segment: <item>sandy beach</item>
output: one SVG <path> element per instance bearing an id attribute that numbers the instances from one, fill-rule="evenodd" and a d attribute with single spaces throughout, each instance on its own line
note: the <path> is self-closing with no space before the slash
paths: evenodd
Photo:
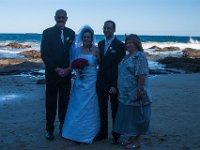
<path id="1" fill-rule="evenodd" d="M 87 150 L 123 150 L 124 148 L 119 145 L 111 145 L 111 139 L 98 142 L 88 145 L 83 144 L 79 145 L 61 138 L 58 131 L 58 121 L 55 122 L 55 140 L 51 141 L 47 141 L 45 138 L 45 102 L 44 98 L 45 86 L 44 84 L 36 84 L 37 79 L 35 78 L 16 76 L 0 76 L 0 150 L 9 149 L 25 150 L 34 149 L 48 149 Z M 200 150 L 200 73 L 192 74 L 175 74 L 155 76 L 150 78 L 150 86 L 153 99 L 152 110 L 151 128 L 152 134 L 143 138 L 142 143 L 142 147 L 139 149 L 152 150 Z"/>

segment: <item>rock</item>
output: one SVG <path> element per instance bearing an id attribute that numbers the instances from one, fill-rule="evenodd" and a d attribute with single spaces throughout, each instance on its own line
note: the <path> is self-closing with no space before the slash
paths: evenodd
<path id="1" fill-rule="evenodd" d="M 178 47 L 174 47 L 170 46 L 172 47 L 165 47 L 162 49 L 160 50 L 163 51 L 177 51 L 181 49 Z"/>
<path id="2" fill-rule="evenodd" d="M 163 48 L 157 47 L 156 45 L 151 47 L 148 49 L 153 49 L 158 50 L 158 51 L 162 49 Z"/>
<path id="3" fill-rule="evenodd" d="M 166 47 L 162 48 L 155 46 L 153 46 L 148 49 L 155 49 L 155 51 L 162 51 L 160 52 L 165 51 L 177 51 L 181 49 L 179 47 L 175 47 L 171 46 L 172 47 Z"/>
<path id="4" fill-rule="evenodd" d="M 189 48 L 187 48 L 183 50 L 183 57 L 186 58 L 200 58 L 200 50 L 193 49 Z"/>
<path id="5" fill-rule="evenodd" d="M 44 64 L 40 62 L 41 63 L 29 62 L 24 62 L 19 64 L 8 66 L 7 66 L 0 68 L 0 75 L 4 75 L 15 74 L 26 73 L 31 72 L 35 70 L 45 69 L 44 68 Z"/>
<path id="6" fill-rule="evenodd" d="M 22 55 L 28 58 L 41 58 L 40 52 L 36 50 L 32 50 L 28 51 L 24 51 L 17 54 Z"/>
<path id="7" fill-rule="evenodd" d="M 14 43 L 10 43 L 6 45 L 6 47 L 17 48 L 23 49 L 26 48 L 31 48 L 31 45 L 23 45 L 16 42 L 12 42 Z"/>
<path id="8" fill-rule="evenodd" d="M 24 62 L 31 62 L 36 63 L 40 63 L 43 61 L 39 58 L 30 59 L 22 58 L 0 58 L 0 67 L 4 67 L 9 66 L 20 64 Z"/>
<path id="9" fill-rule="evenodd" d="M 18 58 L 1 58 L 0 61 L 0 67 L 3 67 L 13 65 L 19 64 L 26 61 L 26 59 Z"/>
<path id="10" fill-rule="evenodd" d="M 165 58 L 158 61 L 158 62 L 166 65 L 166 68 L 172 68 L 179 69 L 183 70 L 187 72 L 200 72 L 200 58 L 193 59 L 189 58 L 183 58 L 185 57 L 180 58 L 174 57 L 167 57 Z"/>

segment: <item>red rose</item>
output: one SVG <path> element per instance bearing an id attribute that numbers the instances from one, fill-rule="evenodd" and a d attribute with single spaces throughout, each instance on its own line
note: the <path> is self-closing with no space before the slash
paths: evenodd
<path id="1" fill-rule="evenodd" d="M 79 58 L 77 59 L 72 62 L 72 68 L 77 69 L 82 69 L 88 64 L 88 60 L 81 58 Z"/>

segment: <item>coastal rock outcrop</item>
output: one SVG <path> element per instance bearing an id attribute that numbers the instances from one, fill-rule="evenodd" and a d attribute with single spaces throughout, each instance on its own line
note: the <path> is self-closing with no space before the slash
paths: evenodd
<path id="1" fill-rule="evenodd" d="M 165 47 L 160 50 L 163 51 L 177 51 L 181 49 L 179 47 L 175 47 L 171 46 L 169 47 Z"/>
<path id="2" fill-rule="evenodd" d="M 31 45 L 25 45 L 15 42 L 13 42 L 8 44 L 4 47 L 18 48 L 20 49 L 31 48 Z"/>
<path id="3" fill-rule="evenodd" d="M 19 64 L 24 62 L 28 60 L 26 60 L 21 58 L 0 58 L 0 67 L 3 67 L 13 65 Z"/>
<path id="4" fill-rule="evenodd" d="M 148 49 L 153 49 L 158 50 L 158 51 L 162 49 L 162 48 L 159 47 L 155 45 L 151 47 Z"/>
<path id="5" fill-rule="evenodd" d="M 31 72 L 29 73 L 36 71 L 34 70 L 39 70 L 44 69 L 44 64 L 41 62 L 31 62 L 25 61 L 27 62 L 23 62 L 19 64 L 13 65 L 2 67 L 0 69 L 0 75 L 18 74 L 22 73 L 26 73 Z"/>
<path id="6" fill-rule="evenodd" d="M 181 49 L 178 47 L 173 47 L 173 46 L 161 48 L 155 45 L 155 46 L 150 47 L 149 49 L 155 49 L 155 51 L 161 51 L 159 52 L 168 51 L 177 51 Z"/>
<path id="7" fill-rule="evenodd" d="M 183 70 L 187 72 L 200 72 L 200 58 L 192 59 L 193 58 L 188 58 L 180 57 L 182 58 L 172 57 L 167 57 L 158 61 L 159 63 L 167 65 L 166 66 L 166 68 L 171 68 Z"/>
<path id="8" fill-rule="evenodd" d="M 28 58 L 35 58 L 33 59 L 37 58 L 41 58 L 40 52 L 36 50 L 31 50 L 27 51 L 24 51 L 17 54 L 22 55 Z"/>
<path id="9" fill-rule="evenodd" d="M 186 58 L 200 58 L 200 50 L 193 49 L 189 48 L 187 48 L 183 50 L 183 57 Z"/>

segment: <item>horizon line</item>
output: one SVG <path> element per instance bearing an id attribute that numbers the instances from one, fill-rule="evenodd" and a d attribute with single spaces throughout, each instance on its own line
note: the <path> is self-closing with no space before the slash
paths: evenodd
<path id="1" fill-rule="evenodd" d="M 169 36 L 184 37 L 200 37 L 200 35 L 172 35 L 162 34 L 164 35 L 160 34 L 161 35 L 157 34 L 136 34 L 139 36 Z M 13 33 L 5 32 L 1 33 L 0 31 L 0 34 L 43 34 L 41 33 L 30 33 L 32 32 L 28 33 L 29 32 L 25 33 L 26 32 L 22 33 L 17 32 Z M 124 34 L 128 35 L 130 34 L 123 33 L 125 34 L 116 33 L 118 34 L 113 34 L 117 36 L 126 35 Z M 104 35 L 102 34 L 96 33 L 98 34 L 94 34 L 97 35 Z"/>

